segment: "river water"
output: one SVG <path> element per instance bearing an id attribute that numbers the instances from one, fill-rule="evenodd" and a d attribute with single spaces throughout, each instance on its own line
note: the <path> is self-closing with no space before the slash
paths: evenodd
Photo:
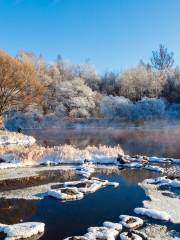
<path id="1" fill-rule="evenodd" d="M 26 221 L 43 221 L 46 225 L 46 231 L 42 239 L 47 240 L 61 240 L 67 236 L 83 234 L 86 233 L 87 228 L 91 226 L 101 226 L 103 222 L 107 220 L 114 221 L 119 221 L 118 216 L 122 214 L 134 215 L 133 209 L 138 206 L 142 206 L 142 201 L 147 198 L 142 188 L 136 185 L 144 179 L 154 176 L 158 176 L 159 174 L 150 172 L 143 170 L 121 170 L 120 174 L 104 172 L 96 174 L 98 177 L 112 181 L 119 182 L 120 186 L 116 188 L 108 186 L 94 193 L 86 195 L 83 199 L 76 201 L 72 201 L 62 202 L 53 198 L 48 197 L 40 201 L 14 200 L 6 200 L 0 201 L 0 223 L 16 223 L 21 220 Z"/>
<path id="2" fill-rule="evenodd" d="M 0 200 L 0 222 L 8 224 L 16 223 L 22 221 L 40 221 L 46 223 L 46 230 L 44 236 L 40 239 L 47 240 L 60 240 L 72 235 L 81 235 L 85 233 L 88 227 L 93 226 L 101 226 L 103 222 L 107 220 L 112 221 L 119 221 L 118 216 L 122 214 L 135 215 L 133 211 L 134 207 L 141 207 L 143 200 L 147 199 L 144 190 L 137 184 L 145 179 L 158 176 L 161 174 L 143 170 L 134 170 L 124 169 L 116 173 L 105 171 L 96 173 L 96 176 L 111 181 L 119 182 L 119 187 L 106 187 L 86 196 L 82 200 L 64 202 L 48 197 L 40 201 L 20 200 L 11 199 L 9 200 Z M 124 149 L 125 153 L 132 155 L 136 154 L 152 156 L 169 157 L 180 158 L 180 127 L 170 127 L 168 128 L 119 128 L 117 129 L 111 128 L 75 129 L 69 129 L 65 130 L 59 129 L 33 130 L 25 132 L 36 137 L 38 143 L 52 146 L 62 144 L 71 144 L 80 148 L 86 147 L 88 145 L 108 145 L 113 146 L 119 144 Z M 179 226 L 173 226 L 173 228 L 178 230 Z M 150 220 L 145 218 L 145 222 L 150 222 Z"/>
<path id="3" fill-rule="evenodd" d="M 35 130 L 27 131 L 25 132 L 33 136 L 37 139 L 38 143 L 47 145 L 52 146 L 62 144 L 70 144 L 80 148 L 84 148 L 88 145 L 93 145 L 98 146 L 99 144 L 104 145 L 114 146 L 118 144 L 122 147 L 126 154 L 134 155 L 135 154 L 151 156 L 167 157 L 180 158 L 180 125 L 166 125 L 168 126 L 158 127 L 155 126 L 151 127 L 136 127 L 114 128 L 89 128 L 81 129 L 83 128 L 63 129 L 57 129 L 55 128 L 43 130 Z"/>

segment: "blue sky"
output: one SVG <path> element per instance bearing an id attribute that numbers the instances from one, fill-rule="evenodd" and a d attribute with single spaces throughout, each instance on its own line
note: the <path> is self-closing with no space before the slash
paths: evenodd
<path id="1" fill-rule="evenodd" d="M 53 61 L 56 57 L 59 54 L 75 63 L 82 63 L 88 58 L 96 65 L 99 72 L 103 72 L 107 70 L 118 71 L 122 69 L 136 65 L 142 57 L 147 62 L 152 50 L 157 48 L 160 43 L 162 43 L 175 53 L 175 62 L 180 65 L 180 0 L 0 0 L 0 27 L 1 31 L 0 38 L 0 48 L 15 56 L 18 49 L 24 49 L 35 52 L 37 54 L 42 53 L 48 61 Z"/>

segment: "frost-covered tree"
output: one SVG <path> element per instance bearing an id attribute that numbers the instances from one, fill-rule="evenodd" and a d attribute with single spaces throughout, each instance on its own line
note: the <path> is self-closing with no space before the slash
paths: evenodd
<path id="1" fill-rule="evenodd" d="M 132 110 L 134 110 L 133 114 L 135 118 L 147 119 L 163 117 L 165 113 L 165 108 L 166 106 L 164 100 L 155 98 L 150 98 L 144 97 L 146 98 L 143 98 L 135 104 L 134 109 Z"/>
<path id="2" fill-rule="evenodd" d="M 161 75 L 159 71 L 153 70 L 153 71 L 146 68 L 142 66 L 137 66 L 139 67 L 129 69 L 123 72 L 116 80 L 116 85 L 117 85 L 119 89 L 119 93 L 118 94 L 127 98 L 128 98 L 133 101 L 137 101 L 146 96 L 147 97 L 159 97 L 161 93 L 163 86 L 164 82 L 164 78 L 163 75 Z"/>
<path id="3" fill-rule="evenodd" d="M 123 118 L 131 120 L 134 119 L 150 119 L 156 117 L 163 117 L 165 113 L 165 103 L 162 99 L 150 98 L 144 98 L 140 100 L 135 103 L 132 102 L 128 99 L 123 97 L 113 96 L 105 96 L 102 100 L 100 104 L 100 110 L 104 117 L 111 118 Z"/>
<path id="4" fill-rule="evenodd" d="M 69 117 L 89 117 L 93 113 L 96 108 L 96 92 L 94 92 L 85 84 L 83 79 L 79 78 L 75 78 L 75 79 L 67 81 L 63 81 L 62 83 L 58 85 L 54 92 L 54 99 L 52 99 L 53 103 L 54 103 L 53 110 L 61 103 L 63 104 L 65 111 Z"/>
<path id="5" fill-rule="evenodd" d="M 128 99 L 121 96 L 122 97 L 114 96 L 116 97 L 109 95 L 111 96 L 105 96 L 102 100 L 100 104 L 100 110 L 103 116 L 110 118 L 119 117 L 127 118 L 130 117 L 132 111 L 133 103 Z"/>
<path id="6" fill-rule="evenodd" d="M 160 44 L 159 49 L 155 51 L 152 51 L 152 56 L 150 60 L 151 62 L 152 67 L 159 70 L 163 70 L 167 68 L 171 68 L 173 66 L 174 62 L 174 57 L 173 59 L 174 53 L 172 52 L 168 52 L 168 50 L 164 45 Z"/>
<path id="7" fill-rule="evenodd" d="M 100 86 L 100 91 L 105 94 L 110 95 L 116 95 L 116 81 L 118 74 L 113 72 L 104 72 L 106 73 L 102 76 Z"/>
<path id="8" fill-rule="evenodd" d="M 168 100 L 169 102 L 174 103 L 172 102 L 179 103 L 180 103 L 180 69 L 178 68 L 177 67 L 174 71 L 167 75 L 167 78 L 163 88 L 163 92 L 162 96 Z"/>

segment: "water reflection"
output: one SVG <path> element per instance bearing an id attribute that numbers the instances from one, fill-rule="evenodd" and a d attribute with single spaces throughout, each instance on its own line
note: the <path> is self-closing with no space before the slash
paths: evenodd
<path id="1" fill-rule="evenodd" d="M 34 135 L 39 143 L 43 144 L 45 140 L 47 145 L 52 146 L 62 144 L 70 144 L 82 148 L 86 147 L 88 145 L 108 145 L 112 146 L 120 144 L 126 153 L 131 155 L 136 154 L 146 155 L 150 156 L 154 155 L 164 157 L 169 157 L 180 158 L 180 150 L 179 146 L 180 140 L 180 127 L 171 128 L 173 127 L 168 127 L 166 128 L 128 128 L 108 129 L 102 128 L 98 129 L 94 128 L 90 129 L 80 129 L 82 130 L 74 129 L 65 130 L 59 129 L 33 130 L 26 133 Z"/>
<path id="2" fill-rule="evenodd" d="M 30 218 L 36 213 L 37 207 L 37 203 L 36 201 L 32 201 L 20 199 L 1 199 L 0 202 L 0 223 L 8 224 L 12 224 L 20 222 L 21 220 L 25 220 Z"/>
<path id="3" fill-rule="evenodd" d="M 51 198 L 47 198 L 40 201 L 29 201 L 21 200 L 1 201 L 0 222 L 9 223 L 14 223 L 22 219 L 29 221 L 41 221 L 46 223 L 46 230 L 45 234 L 41 239 L 46 240 L 52 239 L 55 240 L 59 240 L 71 235 L 79 235 L 84 234 L 89 226 L 95 226 L 102 225 L 102 222 L 106 220 L 117 221 L 120 214 L 134 214 L 133 209 L 138 206 L 142 206 L 142 201 L 147 198 L 145 195 L 144 190 L 137 185 L 138 181 L 147 178 L 147 171 L 130 170 L 122 170 L 121 174 L 113 173 L 106 174 L 101 171 L 95 176 L 106 179 L 110 181 L 116 181 L 120 183 L 120 186 L 116 188 L 110 187 L 103 188 L 92 194 L 88 194 L 84 199 L 77 201 L 63 202 L 63 203 L 58 200 Z"/>

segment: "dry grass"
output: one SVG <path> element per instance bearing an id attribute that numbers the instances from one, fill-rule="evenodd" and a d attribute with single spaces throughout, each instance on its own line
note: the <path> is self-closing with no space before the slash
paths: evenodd
<path id="1" fill-rule="evenodd" d="M 51 159 L 56 159 L 65 161 L 68 160 L 86 159 L 90 159 L 91 156 L 96 154 L 115 157 L 119 154 L 123 154 L 123 151 L 120 146 L 113 147 L 105 146 L 101 146 L 97 147 L 93 146 L 87 146 L 85 149 L 81 150 L 77 148 L 72 145 L 63 145 L 52 147 L 48 147 L 46 148 L 42 146 L 35 144 L 34 145 L 25 147 L 26 146 L 21 146 L 9 145 L 1 146 L 0 144 L 0 156 L 3 160 L 3 157 L 8 154 L 12 154 L 15 158 L 15 159 L 20 161 L 24 163 L 30 164 L 32 162 L 34 163 L 48 157 Z"/>

